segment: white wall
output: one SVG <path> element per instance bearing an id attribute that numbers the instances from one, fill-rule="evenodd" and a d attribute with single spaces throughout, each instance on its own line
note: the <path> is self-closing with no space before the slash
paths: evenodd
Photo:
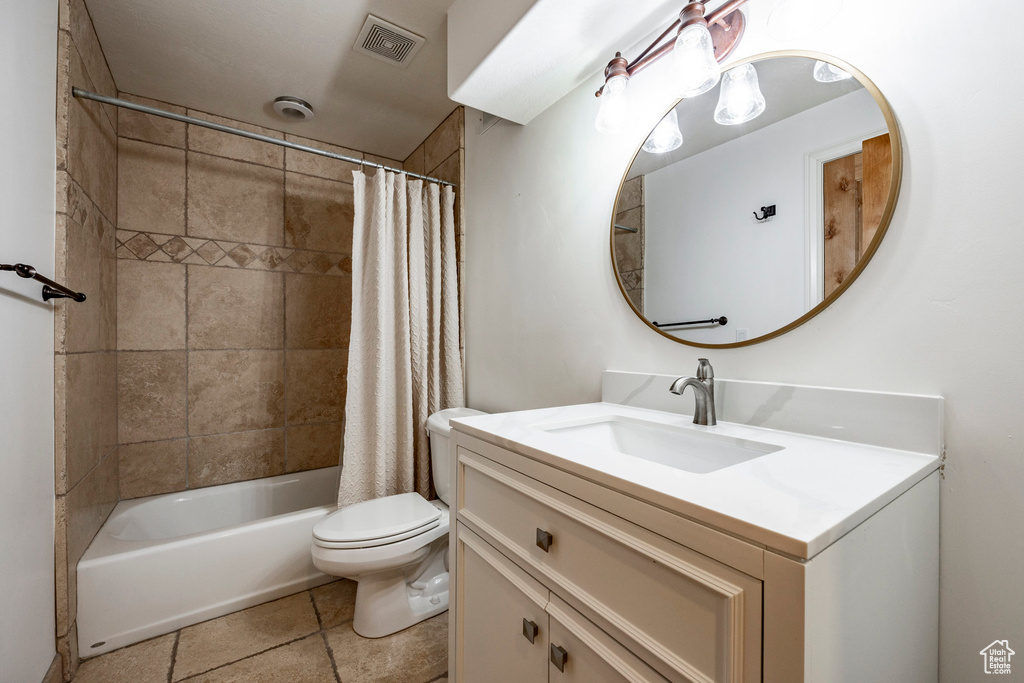
<path id="1" fill-rule="evenodd" d="M 736 341 L 736 329 L 745 328 L 752 339 L 785 326 L 806 312 L 805 297 L 805 154 L 884 129 L 885 120 L 870 94 L 862 88 L 646 175 L 644 193 L 645 215 L 645 313 L 649 320 L 665 322 L 727 316 L 728 325 L 671 330 L 677 336 L 703 343 L 728 343 Z M 778 215 L 763 224 L 756 221 L 752 212 L 774 203 Z"/>
<path id="2" fill-rule="evenodd" d="M 0 273 L 0 616 L 0 683 L 33 683 L 42 680 L 55 654 L 54 576 L 53 319 L 51 306 L 40 301 L 41 285 L 6 272 Z M 55 169 L 55 109 L 57 29 L 57 2 L 1 0 L 0 11 L 0 87 L 13 98 L 0 111 L 0 263 L 28 262 L 45 274 L 52 274 L 54 266 Z"/>
<path id="3" fill-rule="evenodd" d="M 1007 638 L 1018 654 L 1024 644 L 1024 541 L 1024 351 L 1024 239 L 1018 202 L 1024 144 L 1024 90 L 1005 80 L 1024 66 L 1018 32 L 1024 24 L 1024 3 L 999 2 L 995 20 L 965 19 L 961 6 L 951 0 L 906 0 L 885 5 L 884 17 L 873 3 L 846 2 L 832 25 L 805 40 L 785 43 L 769 39 L 764 25 L 771 2 L 748 4 L 749 26 L 736 58 L 775 49 L 813 49 L 839 56 L 865 72 L 889 99 L 904 132 L 906 164 L 901 198 L 885 240 L 864 273 L 834 305 L 805 325 L 775 340 L 735 350 L 707 350 L 684 346 L 657 335 L 636 318 L 621 297 L 610 266 L 608 230 L 616 189 L 640 139 L 610 139 L 594 132 L 596 76 L 523 128 L 500 123 L 481 137 L 476 117 L 467 120 L 467 262 L 466 305 L 468 401 L 474 408 L 497 411 L 599 400 L 600 373 L 604 368 L 691 374 L 700 355 L 709 357 L 721 377 L 944 395 L 948 460 L 942 489 L 941 663 L 943 682 L 983 680 L 979 650 L 997 638 Z"/>

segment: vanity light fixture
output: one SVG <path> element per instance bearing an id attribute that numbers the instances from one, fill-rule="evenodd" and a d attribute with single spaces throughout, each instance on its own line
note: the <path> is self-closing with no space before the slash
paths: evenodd
<path id="1" fill-rule="evenodd" d="M 680 13 L 679 18 L 636 58 L 630 62 L 617 53 L 605 69 L 605 84 L 595 95 L 601 99 L 596 125 L 599 131 L 609 133 L 621 133 L 631 128 L 634 117 L 630 108 L 627 88 L 633 75 L 673 52 L 673 73 L 671 79 L 679 97 L 691 97 L 710 90 L 718 83 L 720 76 L 719 64 L 734 50 L 744 32 L 745 18 L 738 8 L 748 0 L 728 0 L 710 13 L 705 13 L 705 3 L 699 0 L 689 0 Z"/>
<path id="2" fill-rule="evenodd" d="M 719 100 L 714 115 L 715 122 L 724 125 L 738 125 L 754 119 L 764 111 L 766 105 L 764 97 L 759 88 L 757 73 L 753 64 L 747 63 L 729 70 L 723 77 Z"/>
<path id="3" fill-rule="evenodd" d="M 654 129 L 642 146 L 643 150 L 652 153 L 660 154 L 672 151 L 680 147 L 684 141 L 679 127 L 676 110 L 672 108 Z"/>
<path id="4" fill-rule="evenodd" d="M 850 73 L 835 65 L 820 60 L 816 60 L 813 70 L 813 75 L 815 80 L 823 83 L 829 83 L 846 80 L 852 77 Z"/>

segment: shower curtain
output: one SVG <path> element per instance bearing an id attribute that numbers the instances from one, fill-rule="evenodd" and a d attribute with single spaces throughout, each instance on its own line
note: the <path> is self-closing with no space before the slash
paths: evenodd
<path id="1" fill-rule="evenodd" d="M 413 491 L 430 497 L 430 468 L 426 418 L 436 410 L 464 405 L 462 368 L 459 344 L 459 315 L 455 244 L 454 195 L 452 187 L 410 179 L 404 174 L 380 171 L 370 178 L 360 171 L 354 171 L 354 212 L 351 337 L 349 350 L 342 465 L 338 502 L 339 507 L 378 497 Z"/>

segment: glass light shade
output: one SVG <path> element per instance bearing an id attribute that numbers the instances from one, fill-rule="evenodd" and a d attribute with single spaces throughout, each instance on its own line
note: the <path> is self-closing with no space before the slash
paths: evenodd
<path id="1" fill-rule="evenodd" d="M 677 112 L 673 108 L 659 123 L 652 132 L 643 145 L 643 150 L 651 153 L 660 154 L 669 152 L 682 146 L 683 140 L 678 124 Z"/>
<path id="2" fill-rule="evenodd" d="M 723 125 L 738 125 L 754 119 L 764 111 L 766 105 L 764 97 L 759 88 L 757 73 L 753 65 L 748 63 L 729 70 L 723 75 L 719 99 L 714 116 L 715 121 Z"/>
<path id="3" fill-rule="evenodd" d="M 673 51 L 673 67 L 678 95 L 682 97 L 693 97 L 709 90 L 717 84 L 720 77 L 720 68 L 715 58 L 711 35 L 707 27 L 701 24 L 692 24 L 681 30 L 676 40 Z"/>
<path id="4" fill-rule="evenodd" d="M 823 61 L 819 60 L 815 62 L 813 73 L 815 80 L 824 83 L 828 83 L 840 81 L 848 79 L 852 77 L 852 75 L 839 67 Z"/>
<path id="5" fill-rule="evenodd" d="M 600 104 L 595 125 L 598 131 L 603 133 L 614 134 L 622 133 L 632 128 L 635 122 L 629 104 L 628 96 L 626 91 L 629 80 L 628 76 L 614 76 L 607 81 L 600 99 Z"/>
<path id="6" fill-rule="evenodd" d="M 770 37 L 777 40 L 792 40 L 806 37 L 828 25 L 840 11 L 842 4 L 842 0 L 780 0 L 768 18 L 768 32 Z"/>

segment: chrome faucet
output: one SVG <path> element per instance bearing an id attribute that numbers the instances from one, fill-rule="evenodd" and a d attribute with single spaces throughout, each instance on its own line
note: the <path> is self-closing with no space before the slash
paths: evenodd
<path id="1" fill-rule="evenodd" d="M 693 423 L 699 425 L 712 426 L 717 424 L 714 394 L 714 375 L 712 366 L 706 358 L 700 358 L 695 377 L 681 377 L 675 380 L 670 388 L 671 393 L 682 395 L 686 387 L 693 387 L 695 398 L 695 407 Z"/>

